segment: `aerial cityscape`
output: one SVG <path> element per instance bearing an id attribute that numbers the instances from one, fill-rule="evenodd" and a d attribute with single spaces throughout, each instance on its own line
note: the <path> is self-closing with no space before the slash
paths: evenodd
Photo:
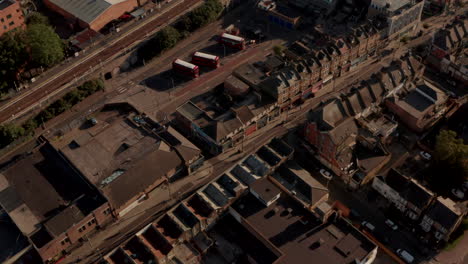
<path id="1" fill-rule="evenodd" d="M 0 0 L 0 263 L 9 264 L 158 264 L 312 264 L 468 264 L 468 0 Z"/>

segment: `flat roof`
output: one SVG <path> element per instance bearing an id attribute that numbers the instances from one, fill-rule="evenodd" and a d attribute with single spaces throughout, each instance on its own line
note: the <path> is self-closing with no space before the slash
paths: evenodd
<path id="1" fill-rule="evenodd" d="M 93 114 L 93 117 L 97 120 L 97 124 L 93 126 L 83 125 L 79 128 L 67 133 L 62 140 L 67 144 L 59 149 L 75 168 L 83 174 L 90 182 L 101 190 L 112 205 L 117 208 L 123 205 L 134 196 L 142 193 L 152 184 L 163 180 L 162 178 L 172 170 L 183 164 L 182 160 L 173 149 L 156 135 L 152 134 L 148 128 L 144 128 L 146 120 L 132 112 L 120 111 L 112 109 L 104 109 Z M 188 153 L 186 157 L 193 157 L 192 153 Z M 187 146 L 186 150 L 190 150 L 191 146 Z M 176 137 L 174 141 L 180 142 Z"/>
<path id="2" fill-rule="evenodd" d="M 347 221 L 340 217 L 337 217 L 336 221 L 323 223 L 310 212 L 304 209 L 302 205 L 286 194 L 282 193 L 281 197 L 267 208 L 256 198 L 251 193 L 241 198 L 232 206 L 255 230 L 270 242 L 283 253 L 280 263 L 303 263 L 305 259 L 318 263 L 351 263 L 356 259 L 361 260 L 367 256 L 370 252 L 376 248 L 376 245 L 372 242 Z"/>
<path id="3" fill-rule="evenodd" d="M 67 203 L 57 192 L 54 187 L 50 184 L 38 168 L 37 165 L 45 160 L 40 152 L 36 152 L 20 161 L 5 171 L 0 176 L 2 184 L 0 188 L 0 205 L 5 209 L 21 231 L 27 235 L 35 231 L 37 224 L 51 215 L 56 210 Z"/>

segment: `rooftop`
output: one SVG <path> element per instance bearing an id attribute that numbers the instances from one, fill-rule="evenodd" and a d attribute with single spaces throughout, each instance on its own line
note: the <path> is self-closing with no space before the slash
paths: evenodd
<path id="1" fill-rule="evenodd" d="M 427 209 L 426 215 L 433 220 L 441 225 L 448 230 L 449 230 L 455 225 L 458 220 L 463 214 L 461 210 L 453 200 L 446 198 L 438 197 L 434 203 Z"/>
<path id="2" fill-rule="evenodd" d="M 294 193 L 294 196 L 307 206 L 313 206 L 329 193 L 325 186 L 324 186 L 310 175 L 307 171 L 300 167 L 297 163 L 293 162 L 288 162 L 281 166 L 272 176 L 276 181 L 285 187 L 285 188 Z"/>
<path id="3" fill-rule="evenodd" d="M 421 210 L 425 208 L 434 196 L 434 194 L 416 181 L 405 176 L 392 168 L 388 173 L 385 179 L 386 183 L 395 190 L 406 200 Z"/>
<path id="4" fill-rule="evenodd" d="M 87 23 L 91 23 L 95 20 L 109 8 L 113 5 L 126 1 L 127 0 L 50 0 L 53 4 L 57 6 L 76 17 L 81 20 Z"/>
<path id="5" fill-rule="evenodd" d="M 2 10 L 6 8 L 15 3 L 15 1 L 13 0 L 0 0 L 0 10 Z"/>
<path id="6" fill-rule="evenodd" d="M 323 223 L 310 212 L 303 208 L 303 206 L 287 195 L 283 195 L 275 202 L 266 208 L 259 200 L 252 195 L 248 194 L 237 201 L 232 207 L 246 220 L 246 224 L 252 227 L 275 248 L 279 249 L 283 255 L 279 263 L 303 263 L 305 259 L 311 260 L 318 263 L 352 263 L 355 259 L 362 260 L 372 251 L 377 247 L 361 233 L 345 220 L 339 217 L 334 221 Z"/>
<path id="7" fill-rule="evenodd" d="M 154 134 L 150 128 L 152 124 L 146 123 L 146 121 L 132 112 L 106 108 L 93 114 L 98 123 L 94 126 L 86 124 L 68 133 L 58 142 L 53 142 L 56 146 L 77 170 L 93 184 L 102 190 L 109 202 L 117 209 L 133 197 L 143 192 L 156 181 L 162 181 L 165 175 L 170 177 L 169 172 L 183 164 L 181 159 L 169 144 L 173 144 L 182 149 L 189 157 L 194 155 L 190 150 L 197 151 L 191 144 L 183 144 L 175 137 L 167 137 Z"/>

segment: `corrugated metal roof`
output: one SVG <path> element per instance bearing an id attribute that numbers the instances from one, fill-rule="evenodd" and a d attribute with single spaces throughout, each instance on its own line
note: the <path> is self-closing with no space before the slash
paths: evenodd
<path id="1" fill-rule="evenodd" d="M 126 0 L 50 0 L 50 2 L 56 5 L 67 12 L 71 14 L 77 18 L 89 24 L 102 14 L 106 10 L 113 5 L 122 2 Z"/>

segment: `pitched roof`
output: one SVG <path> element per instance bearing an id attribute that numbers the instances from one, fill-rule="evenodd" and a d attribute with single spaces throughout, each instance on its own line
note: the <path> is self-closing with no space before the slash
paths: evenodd
<path id="1" fill-rule="evenodd" d="M 171 175 L 166 175 L 172 170 L 174 170 L 182 164 L 181 160 L 175 152 L 170 150 L 170 148 L 163 142 L 161 142 L 159 149 L 149 153 L 126 169 L 122 169 L 123 173 L 102 188 L 103 193 L 114 208 L 119 208 L 132 198 L 142 193 L 150 186 L 159 181 L 163 180 L 164 176 L 173 176 Z"/>
<path id="2" fill-rule="evenodd" d="M 113 5 L 127 0 L 49 0 L 54 4 L 79 19 L 89 24 L 95 20 L 109 8 Z"/>
<path id="3" fill-rule="evenodd" d="M 393 189 L 397 191 L 400 195 L 402 197 L 409 202 L 420 209 L 424 209 L 432 199 L 435 196 L 432 192 L 421 185 L 413 179 L 411 179 L 403 175 L 399 172 L 391 168 L 385 179 L 386 183 Z"/>
<path id="4" fill-rule="evenodd" d="M 445 199 L 439 196 L 432 205 L 428 209 L 426 215 L 433 220 L 441 225 L 448 230 L 449 230 L 456 224 L 458 220 L 462 215 L 462 213 L 458 207 L 457 209 L 455 202 L 448 198 Z"/>

